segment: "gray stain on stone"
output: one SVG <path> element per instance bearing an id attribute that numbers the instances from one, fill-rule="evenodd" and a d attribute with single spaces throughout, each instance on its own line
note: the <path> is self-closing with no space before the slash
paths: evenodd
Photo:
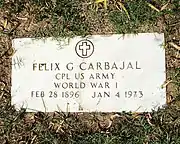
<path id="1" fill-rule="evenodd" d="M 13 57 L 12 64 L 15 70 L 16 69 L 20 69 L 23 65 L 24 67 L 24 59 L 23 58 L 19 56 L 20 57 L 16 56 L 14 59 Z"/>

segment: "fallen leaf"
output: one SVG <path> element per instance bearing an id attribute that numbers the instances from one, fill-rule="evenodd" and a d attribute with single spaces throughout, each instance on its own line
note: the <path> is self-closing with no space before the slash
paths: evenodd
<path id="1" fill-rule="evenodd" d="M 3 26 L 5 30 L 7 27 L 7 23 L 8 25 L 7 17 L 4 21 L 4 25 Z"/>
<path id="2" fill-rule="evenodd" d="M 129 20 L 130 20 L 130 16 L 127 10 L 121 2 L 117 2 L 120 6 L 125 12 Z"/>
<path id="3" fill-rule="evenodd" d="M 4 82 L 0 82 L 0 90 L 3 91 L 5 87 L 5 83 Z"/>
<path id="4" fill-rule="evenodd" d="M 118 117 L 120 117 L 120 115 L 118 114 L 113 114 L 115 115 L 111 115 L 110 118 L 112 120 L 113 120 Z"/>
<path id="5" fill-rule="evenodd" d="M 175 49 L 180 50 L 180 46 L 179 46 L 172 42 L 168 43 L 175 48 Z"/>
<path id="6" fill-rule="evenodd" d="M 35 122 L 35 118 L 33 113 L 27 113 L 24 118 L 25 122 L 28 123 L 34 123 Z"/>
<path id="7" fill-rule="evenodd" d="M 161 87 L 161 88 L 165 88 L 168 84 L 172 82 L 172 80 L 169 80 L 165 82 Z"/>
<path id="8" fill-rule="evenodd" d="M 99 125 L 101 129 L 106 129 L 110 128 L 112 124 L 112 120 L 108 119 L 107 119 L 103 121 L 99 121 Z"/>
<path id="9" fill-rule="evenodd" d="M 160 10 L 153 5 L 149 3 L 148 2 L 148 6 L 154 10 L 158 12 L 160 12 Z"/>
<path id="10" fill-rule="evenodd" d="M 161 12 L 163 10 L 169 5 L 170 1 L 171 0 L 169 0 L 165 5 L 161 7 Z"/>
<path id="11" fill-rule="evenodd" d="M 104 8 L 107 9 L 107 0 L 96 0 L 97 5 L 99 3 L 105 2 L 104 3 Z"/>

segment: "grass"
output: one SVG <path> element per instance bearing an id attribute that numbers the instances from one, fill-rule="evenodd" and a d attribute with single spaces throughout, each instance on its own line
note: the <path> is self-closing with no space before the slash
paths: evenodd
<path id="1" fill-rule="evenodd" d="M 41 9 L 37 16 L 36 14 L 36 20 L 39 21 L 47 20 L 48 19 L 50 23 L 48 27 L 40 29 L 40 31 L 38 31 L 37 36 L 44 37 L 49 36 L 58 37 L 60 36 L 65 37 L 69 37 L 77 35 L 85 35 L 88 31 L 88 27 L 86 23 L 85 22 L 85 17 L 84 17 L 80 14 L 84 12 L 80 9 L 81 5 L 80 1 L 77 0 L 76 2 L 74 1 L 67 0 L 61 1 L 57 1 L 54 5 L 52 1 L 45 1 L 47 0 L 40 1 L 34 0 L 34 4 L 38 5 L 42 10 Z"/>
<path id="2" fill-rule="evenodd" d="M 0 0 L 0 8 L 3 6 L 4 2 L 4 0 Z"/>
<path id="3" fill-rule="evenodd" d="M 138 2 L 134 1 L 132 1 L 125 3 L 127 11 L 129 12 L 129 19 L 125 12 L 126 11 L 122 11 L 116 10 L 109 13 L 110 20 L 112 21 L 116 28 L 117 33 L 137 33 L 139 32 L 138 29 L 140 26 L 146 25 L 150 25 L 157 20 L 157 19 L 160 15 L 161 14 L 153 10 L 149 7 L 148 8 L 147 2 L 143 0 L 139 0 Z"/>
<path id="4" fill-rule="evenodd" d="M 148 31 L 152 31 L 158 21 L 158 19 L 160 19 L 165 15 L 169 14 L 169 16 L 172 16 L 178 13 L 178 11 L 177 7 L 178 1 L 175 1 L 173 6 L 172 4 L 172 9 L 165 9 L 162 11 L 157 12 L 157 11 L 148 6 L 149 3 L 147 1 L 141 0 L 137 0 L 139 1 L 125 1 L 124 4 L 129 14 L 129 19 L 125 11 L 121 10 L 122 11 L 117 10 L 113 10 L 113 11 L 109 13 L 109 17 L 112 22 L 115 26 L 117 34 L 118 33 L 135 33 Z M 148 28 L 143 29 L 143 27 L 150 27 L 147 29 Z"/>
<path id="5" fill-rule="evenodd" d="M 0 82 L 4 82 L 6 86 L 0 90 L 0 143 L 25 143 L 32 144 L 36 143 L 41 144 L 62 144 L 66 143 L 79 144 L 95 144 L 99 143 L 108 144 L 157 144 L 176 144 L 180 143 L 180 82 L 180 60 L 179 62 L 180 55 L 178 50 L 168 43 L 172 42 L 179 46 L 180 36 L 179 30 L 180 24 L 180 5 L 179 0 L 173 0 L 169 3 L 165 0 L 132 0 L 125 0 L 120 3 L 117 3 L 121 1 L 111 0 L 107 1 L 107 3 L 101 2 L 96 3 L 92 0 L 72 0 L 38 0 L 24 1 L 26 0 L 8 1 L 0 0 L 0 52 L 2 52 L 0 62 Z M 132 113 L 117 113 L 120 117 L 114 119 L 110 128 L 106 129 L 101 127 L 99 117 L 104 118 L 108 115 L 114 115 L 114 113 L 61 113 L 57 112 L 51 113 L 26 113 L 23 108 L 19 113 L 10 104 L 10 57 L 9 52 L 12 38 L 21 37 L 66 37 L 72 37 L 78 35 L 84 36 L 93 34 L 128 33 L 137 33 L 139 32 L 164 32 L 166 41 L 165 49 L 166 53 L 167 81 L 166 85 L 167 87 L 167 96 L 170 100 L 166 107 L 157 111 L 158 112 L 136 114 Z"/>

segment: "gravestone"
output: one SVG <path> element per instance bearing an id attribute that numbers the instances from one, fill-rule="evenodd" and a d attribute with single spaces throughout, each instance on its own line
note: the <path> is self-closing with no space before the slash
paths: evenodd
<path id="1" fill-rule="evenodd" d="M 38 111 L 51 112 L 55 111 L 74 112 L 115 112 L 128 111 L 141 112 L 155 110 L 159 107 L 162 107 L 166 102 L 166 89 L 161 87 L 166 78 L 165 65 L 165 50 L 163 49 L 164 35 L 155 33 L 141 33 L 137 35 L 130 34 L 122 35 L 115 34 L 110 36 L 98 35 L 88 36 L 84 38 L 80 37 L 76 37 L 69 39 L 55 39 L 51 38 L 43 39 L 23 38 L 13 39 L 13 46 L 15 49 L 15 53 L 12 58 L 12 86 L 11 91 L 12 99 L 12 103 L 18 111 L 21 108 L 26 108 L 28 112 Z"/>

